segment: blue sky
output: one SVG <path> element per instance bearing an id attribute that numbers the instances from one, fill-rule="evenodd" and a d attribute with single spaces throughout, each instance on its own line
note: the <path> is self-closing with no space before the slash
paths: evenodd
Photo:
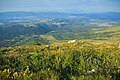
<path id="1" fill-rule="evenodd" d="M 120 10 L 120 0 L 0 0 L 0 10 L 1 12 L 6 11 L 27 11 L 42 12 L 69 12 L 73 13 L 88 12 L 119 12 Z"/>

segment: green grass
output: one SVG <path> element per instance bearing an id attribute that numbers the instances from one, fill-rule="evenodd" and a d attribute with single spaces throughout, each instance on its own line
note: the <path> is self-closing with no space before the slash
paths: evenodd
<path id="1" fill-rule="evenodd" d="M 78 40 L 77 42 L 71 43 L 65 42 L 53 43 L 48 46 L 44 45 L 40 45 L 22 46 L 10 47 L 0 48 L 0 79 L 3 80 L 9 79 L 10 80 L 56 80 L 119 80 L 120 78 L 120 69 L 117 68 L 120 66 L 120 51 L 119 44 L 115 43 L 111 43 L 106 41 L 99 41 L 87 40 L 81 41 L 83 40 Z M 88 72 L 92 70 L 93 68 L 95 71 L 96 72 L 88 73 Z"/>

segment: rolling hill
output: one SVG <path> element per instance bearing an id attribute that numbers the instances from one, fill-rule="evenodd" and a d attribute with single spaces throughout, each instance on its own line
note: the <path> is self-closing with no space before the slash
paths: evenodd
<path id="1" fill-rule="evenodd" d="M 106 13 L 80 14 L 61 13 L 55 13 L 57 12 L 49 13 L 42 13 L 24 12 L 3 12 L 1 13 L 0 14 L 0 47 L 9 46 L 26 45 L 30 45 L 34 43 L 34 42 L 38 42 L 42 44 L 48 44 L 54 42 L 59 42 L 63 41 L 76 39 L 79 40 L 83 40 L 87 39 L 92 40 L 106 40 L 110 41 L 114 40 L 119 41 L 119 25 L 120 21 L 119 17 L 119 13 Z M 4 20 L 3 18 L 4 16 Z"/>

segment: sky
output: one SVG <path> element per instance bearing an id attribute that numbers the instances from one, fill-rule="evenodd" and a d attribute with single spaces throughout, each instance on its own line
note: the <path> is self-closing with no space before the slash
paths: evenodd
<path id="1" fill-rule="evenodd" d="M 65 12 L 76 13 L 87 12 L 85 13 L 94 12 L 120 12 L 120 0 L 0 0 L 0 12 L 9 11 L 25 11 L 40 12 Z"/>

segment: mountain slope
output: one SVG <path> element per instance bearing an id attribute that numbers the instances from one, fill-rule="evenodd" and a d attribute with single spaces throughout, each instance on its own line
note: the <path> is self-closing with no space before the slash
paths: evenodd
<path id="1" fill-rule="evenodd" d="M 40 45 L 22 46 L 10 47 L 0 48 L 0 76 L 1 80 L 10 79 L 10 80 L 30 79 L 34 80 L 41 79 L 45 80 L 47 79 L 54 80 L 52 79 L 61 80 L 65 80 L 63 79 L 70 80 L 76 79 L 79 80 L 79 79 L 86 80 L 101 80 L 105 79 L 109 80 L 113 79 L 118 80 L 120 79 L 119 73 L 120 74 L 119 70 L 120 64 L 120 49 L 119 44 L 112 43 L 101 41 L 102 42 L 92 41 L 80 41 L 78 40 L 72 43 L 66 42 L 57 43 L 53 43 L 49 45 Z M 7 78 L 6 76 L 7 74 Z"/>
<path id="2" fill-rule="evenodd" d="M 115 38 L 113 39 L 119 41 L 119 31 L 117 31 L 119 28 L 115 28 L 115 26 L 120 24 L 119 13 L 100 13 L 82 14 L 78 14 L 62 13 L 58 13 L 54 12 L 48 13 L 47 12 L 41 13 L 23 12 L 2 12 L 4 13 L 0 13 L 0 47 L 8 46 L 23 45 L 29 45 L 35 43 L 33 42 L 38 42 L 42 44 L 48 44 L 52 42 L 68 40 L 78 39 L 86 40 L 84 39 L 99 40 L 109 40 L 111 37 L 111 42 L 113 37 Z M 112 33 L 114 32 L 111 30 L 113 30 L 117 32 Z M 114 28 L 111 27 L 114 26 Z M 116 37 L 114 36 L 115 34 L 116 36 Z M 106 30 L 108 29 L 109 31 Z M 50 36 L 47 36 L 48 35 Z"/>

